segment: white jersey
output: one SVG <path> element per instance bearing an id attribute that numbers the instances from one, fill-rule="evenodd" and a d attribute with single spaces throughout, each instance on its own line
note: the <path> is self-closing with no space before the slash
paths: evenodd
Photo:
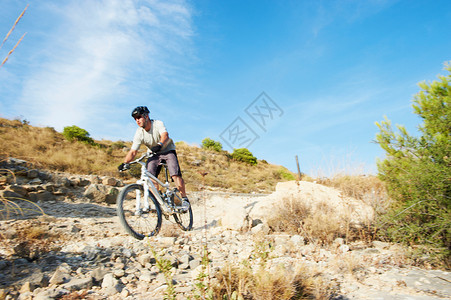
<path id="1" fill-rule="evenodd" d="M 142 128 L 138 128 L 135 134 L 133 139 L 133 143 L 131 149 L 134 150 L 138 150 L 143 143 L 148 149 L 150 151 L 151 148 L 157 145 L 160 140 L 162 134 L 167 131 L 166 127 L 165 127 L 163 122 L 159 120 L 151 120 L 151 127 L 149 132 Z M 159 152 L 160 153 L 164 153 L 175 149 L 175 143 L 170 138 Z"/>

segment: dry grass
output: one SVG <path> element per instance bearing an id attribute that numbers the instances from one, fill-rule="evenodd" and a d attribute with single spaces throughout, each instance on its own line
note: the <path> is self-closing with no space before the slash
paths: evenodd
<path id="1" fill-rule="evenodd" d="M 325 202 L 317 202 L 314 207 L 310 207 L 306 202 L 301 199 L 293 198 L 283 198 L 275 208 L 271 217 L 267 222 L 272 231 L 277 232 L 282 232 L 302 235 L 308 242 L 320 245 L 330 245 L 338 238 L 343 238 L 348 242 L 356 240 L 361 240 L 370 243 L 375 239 L 377 228 L 374 227 L 374 221 L 358 226 L 351 223 L 351 214 L 338 215 L 334 208 Z"/>
<path id="2" fill-rule="evenodd" d="M 326 202 L 318 203 L 315 209 L 311 208 L 299 199 L 283 199 L 281 203 L 275 210 L 273 216 L 268 220 L 268 224 L 273 231 L 278 232 L 284 232 L 292 234 L 299 234 L 307 238 L 310 242 L 324 245 L 331 244 L 337 237 L 345 237 L 349 231 L 349 223 L 342 219 L 338 218 L 331 207 Z"/>
<path id="3" fill-rule="evenodd" d="M 117 166 L 122 162 L 127 150 L 131 146 L 131 142 L 96 141 L 100 146 L 94 146 L 65 140 L 62 134 L 49 127 L 44 128 L 27 125 L 27 121 L 0 119 L 0 139 L 7 142 L 0 144 L 0 160 L 9 157 L 13 157 L 25 160 L 40 168 L 77 174 L 90 174 L 114 176 L 122 176 L 117 171 Z M 177 152 L 188 191 L 199 190 L 202 185 L 202 172 L 209 173 L 204 178 L 204 184 L 211 189 L 234 192 L 257 192 L 266 193 L 274 191 L 277 182 L 284 181 L 280 166 L 273 165 L 260 161 L 255 167 L 250 165 L 232 160 L 226 152 L 219 153 L 202 149 L 179 142 L 177 146 Z M 132 179 L 130 175 L 125 175 L 124 179 Z"/>
<path id="4" fill-rule="evenodd" d="M 272 252 L 274 250 L 265 238 L 261 237 L 254 240 L 254 248 L 249 260 L 245 260 L 239 264 L 234 264 L 230 263 L 226 265 L 217 272 L 215 276 L 215 282 L 211 287 L 211 291 L 214 299 L 329 299 L 333 293 L 335 287 L 330 283 L 324 281 L 320 273 L 315 268 L 309 267 L 300 261 L 294 265 L 285 266 L 271 259 L 277 259 Z"/>
<path id="5" fill-rule="evenodd" d="M 275 270 L 254 269 L 249 265 L 243 264 L 239 266 L 226 265 L 216 276 L 219 282 L 213 286 L 213 299 L 254 299 L 258 300 L 275 299 L 330 299 L 333 294 L 335 288 L 330 282 L 326 282 L 320 274 L 311 268 L 302 264 L 298 265 L 294 271 L 285 269 L 281 266 Z"/>

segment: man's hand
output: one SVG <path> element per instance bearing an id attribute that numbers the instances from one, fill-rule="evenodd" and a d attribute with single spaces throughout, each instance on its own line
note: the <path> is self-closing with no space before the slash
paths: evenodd
<path id="1" fill-rule="evenodd" d="M 151 151 L 155 153 L 159 152 L 162 148 L 162 146 L 160 143 L 155 146 L 151 148 Z"/>
<path id="2" fill-rule="evenodd" d="M 128 170 L 130 167 L 131 166 L 127 163 L 122 163 L 122 164 L 118 166 L 118 171 L 121 172 Z"/>

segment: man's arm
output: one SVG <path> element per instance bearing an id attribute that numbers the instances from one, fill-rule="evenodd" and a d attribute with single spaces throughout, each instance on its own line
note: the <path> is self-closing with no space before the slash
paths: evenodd
<path id="1" fill-rule="evenodd" d="M 124 163 L 128 163 L 132 161 L 138 152 L 139 151 L 135 150 L 131 149 L 127 154 L 124 160 Z"/>
<path id="2" fill-rule="evenodd" d="M 163 147 L 165 144 L 169 139 L 168 132 L 163 132 L 162 134 L 161 132 L 160 138 L 160 142 L 162 145 Z"/>

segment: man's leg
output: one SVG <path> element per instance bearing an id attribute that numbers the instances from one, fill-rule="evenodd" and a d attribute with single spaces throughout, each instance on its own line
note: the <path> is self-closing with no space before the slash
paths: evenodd
<path id="1" fill-rule="evenodd" d="M 182 197 L 186 197 L 185 184 L 183 178 L 180 176 L 172 176 L 173 179 L 178 189 L 179 190 Z"/>

